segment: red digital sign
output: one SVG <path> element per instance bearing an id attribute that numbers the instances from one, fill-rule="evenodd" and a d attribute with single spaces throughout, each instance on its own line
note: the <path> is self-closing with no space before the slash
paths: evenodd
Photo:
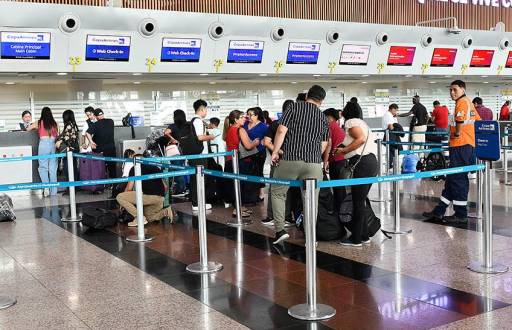
<path id="1" fill-rule="evenodd" d="M 400 46 L 391 46 L 387 63 L 387 65 L 394 66 L 411 66 L 413 62 L 415 53 L 416 47 Z"/>
<path id="2" fill-rule="evenodd" d="M 453 67 L 455 60 L 457 52 L 457 49 L 453 48 L 435 48 L 433 52 L 433 54 L 431 62 L 431 67 Z"/>
<path id="3" fill-rule="evenodd" d="M 492 62 L 494 53 L 494 50 L 474 50 L 472 56 L 470 64 L 470 67 L 491 67 Z"/>
<path id="4" fill-rule="evenodd" d="M 512 51 L 510 52 L 509 52 L 506 63 L 506 68 L 512 68 Z"/>

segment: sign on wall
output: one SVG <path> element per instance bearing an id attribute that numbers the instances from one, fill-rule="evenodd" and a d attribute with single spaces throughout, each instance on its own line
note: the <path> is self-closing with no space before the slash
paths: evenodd
<path id="1" fill-rule="evenodd" d="M 342 65 L 367 65 L 371 47 L 370 45 L 360 45 L 344 44 L 342 47 L 340 59 L 339 64 Z"/>
<path id="2" fill-rule="evenodd" d="M 294 42 L 290 42 L 288 47 L 287 64 L 317 64 L 320 50 L 320 43 L 310 43 Z"/>
<path id="3" fill-rule="evenodd" d="M 435 48 L 433 52 L 431 63 L 431 67 L 453 67 L 455 60 L 457 52 L 457 48 Z"/>
<path id="4" fill-rule="evenodd" d="M 494 53 L 494 50 L 481 50 L 475 49 L 472 54 L 471 62 L 470 63 L 470 67 L 491 67 L 492 62 Z"/>
<path id="5" fill-rule="evenodd" d="M 1 59 L 50 59 L 50 53 L 51 33 L 15 32 L 1 32 L 0 38 L 1 46 Z"/>
<path id="6" fill-rule="evenodd" d="M 163 38 L 162 44 L 161 57 L 161 62 L 199 62 L 200 59 L 202 39 L 169 38 Z"/>
<path id="7" fill-rule="evenodd" d="M 392 66 L 412 66 L 414 58 L 416 47 L 408 46 L 391 46 L 390 49 L 388 58 L 387 65 Z"/>
<path id="8" fill-rule="evenodd" d="M 129 61 L 131 37 L 127 36 L 114 36 L 92 35 L 88 35 L 86 45 L 86 61 Z"/>
<path id="9" fill-rule="evenodd" d="M 229 42 L 228 56 L 226 61 L 229 63 L 261 63 L 262 59 L 264 46 L 264 42 L 260 41 L 251 41 L 233 40 Z"/>

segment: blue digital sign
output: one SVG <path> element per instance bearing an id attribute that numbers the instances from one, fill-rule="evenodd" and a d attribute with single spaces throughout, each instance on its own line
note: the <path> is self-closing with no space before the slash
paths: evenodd
<path id="1" fill-rule="evenodd" d="M 499 123 L 496 121 L 482 121 L 480 120 L 475 122 L 475 131 L 476 153 L 477 158 L 482 159 L 480 160 L 496 161 L 500 159 L 500 136 Z"/>
<path id="2" fill-rule="evenodd" d="M 263 55 L 264 42 L 260 41 L 244 41 L 232 40 L 229 44 L 227 63 L 261 63 Z"/>
<path id="3" fill-rule="evenodd" d="M 111 36 L 91 35 L 87 35 L 86 52 L 86 61 L 129 61 L 131 37 L 127 36 Z"/>
<path id="4" fill-rule="evenodd" d="M 1 59 L 50 59 L 50 45 L 51 33 L 15 32 L 1 32 L 0 38 L 1 48 Z"/>
<path id="5" fill-rule="evenodd" d="M 200 58 L 201 48 L 201 39 L 170 38 L 163 38 L 162 44 L 161 57 L 161 62 L 199 62 Z"/>
<path id="6" fill-rule="evenodd" d="M 290 42 L 288 47 L 287 64 L 317 64 L 320 50 L 320 43 L 310 43 L 294 42 Z"/>

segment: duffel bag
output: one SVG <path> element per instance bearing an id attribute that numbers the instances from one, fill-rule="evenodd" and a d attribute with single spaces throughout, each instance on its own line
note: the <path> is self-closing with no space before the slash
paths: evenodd
<path id="1" fill-rule="evenodd" d="M 102 229 L 113 226 L 117 223 L 117 215 L 110 211 L 100 208 L 85 208 L 83 211 L 82 220 L 82 224 L 83 224 L 91 228 L 98 229 Z"/>

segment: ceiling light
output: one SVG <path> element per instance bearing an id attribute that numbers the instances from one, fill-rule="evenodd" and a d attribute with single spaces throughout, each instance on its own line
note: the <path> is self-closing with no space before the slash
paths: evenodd
<path id="1" fill-rule="evenodd" d="M 210 74 L 206 73 L 201 73 L 200 76 L 207 76 Z"/>
<path id="2" fill-rule="evenodd" d="M 437 82 L 433 81 L 428 82 L 431 84 L 435 84 Z"/>
<path id="3" fill-rule="evenodd" d="M 143 74 L 141 73 L 132 73 L 133 76 L 140 76 Z"/>
<path id="4" fill-rule="evenodd" d="M 133 82 L 133 84 L 141 84 L 141 82 L 140 81 L 137 81 Z"/>
<path id="5" fill-rule="evenodd" d="M 490 83 L 487 81 L 482 82 L 485 84 L 486 84 Z"/>
<path id="6" fill-rule="evenodd" d="M 363 77 L 369 77 L 369 74 L 365 74 L 363 75 L 361 76 Z"/>
<path id="7" fill-rule="evenodd" d="M 445 75 L 444 77 L 447 78 L 451 78 L 453 76 L 449 75 Z"/>
<path id="8" fill-rule="evenodd" d="M 483 78 L 487 78 L 489 76 L 485 75 L 480 76 Z"/>
<path id="9" fill-rule="evenodd" d="M 13 85 L 16 83 L 14 82 L 5 82 L 6 85 Z"/>
<path id="10" fill-rule="evenodd" d="M 410 78 L 413 76 L 409 74 L 404 77 Z"/>
<path id="11" fill-rule="evenodd" d="M 366 81 L 364 81 L 360 83 L 364 84 L 368 84 L 367 83 Z"/>
<path id="12" fill-rule="evenodd" d="M 319 74 L 315 74 L 312 76 L 317 77 L 321 77 L 321 75 Z"/>
<path id="13" fill-rule="evenodd" d="M 56 74 L 59 76 L 65 76 L 68 74 L 65 72 L 60 72 Z"/>
<path id="14" fill-rule="evenodd" d="M 297 84 L 297 82 L 293 81 L 292 80 L 291 84 Z"/>
<path id="15" fill-rule="evenodd" d="M 217 83 L 215 82 L 211 81 L 213 82 L 210 82 L 208 83 L 212 85 Z"/>
<path id="16" fill-rule="evenodd" d="M 258 76 L 265 77 L 269 74 L 263 73 L 262 74 L 258 74 L 260 75 Z"/>

